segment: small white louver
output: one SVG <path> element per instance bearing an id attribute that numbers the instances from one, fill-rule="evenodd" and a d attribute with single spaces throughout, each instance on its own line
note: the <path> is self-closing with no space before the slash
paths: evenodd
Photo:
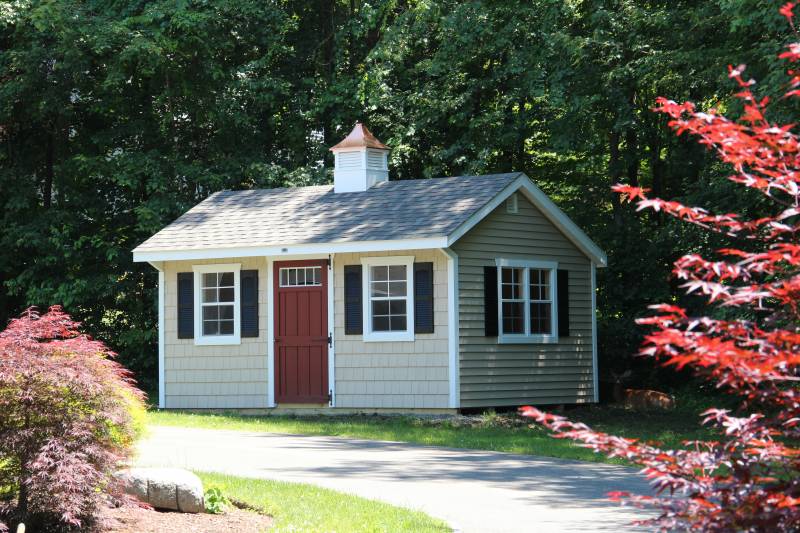
<path id="1" fill-rule="evenodd" d="M 361 161 L 362 153 L 359 151 L 350 151 L 346 152 L 340 152 L 338 155 L 338 163 L 337 168 L 348 170 L 353 170 L 358 169 L 361 165 Z"/>
<path id="2" fill-rule="evenodd" d="M 385 165 L 386 155 L 384 152 L 373 150 L 367 150 L 367 165 L 368 169 L 383 170 L 387 167 Z"/>

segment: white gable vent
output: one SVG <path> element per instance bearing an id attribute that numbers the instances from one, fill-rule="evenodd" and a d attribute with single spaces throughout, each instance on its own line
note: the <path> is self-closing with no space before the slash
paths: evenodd
<path id="1" fill-rule="evenodd" d="M 507 198 L 506 203 L 506 209 L 507 213 L 514 214 L 518 213 L 518 198 L 517 193 L 513 193 Z"/>
<path id="2" fill-rule="evenodd" d="M 334 182 L 334 192 L 362 192 L 381 182 L 388 181 L 388 167 L 387 163 L 389 148 L 372 135 L 366 127 L 358 122 L 349 135 L 341 142 L 330 149 L 335 155 Z"/>

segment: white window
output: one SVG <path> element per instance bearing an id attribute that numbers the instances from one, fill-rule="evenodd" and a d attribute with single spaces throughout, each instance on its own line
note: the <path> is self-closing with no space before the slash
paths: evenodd
<path id="1" fill-rule="evenodd" d="M 556 273 L 558 264 L 554 262 L 498 259 L 498 281 L 499 343 L 544 343 L 557 342 Z"/>
<path id="2" fill-rule="evenodd" d="M 220 264 L 218 265 L 193 265 L 194 276 L 195 312 L 195 344 L 205 345 L 240 344 L 240 304 L 239 300 L 240 282 L 240 264 Z"/>
<path id="3" fill-rule="evenodd" d="M 289 267 L 280 269 L 280 287 L 286 287 L 321 286 L 321 266 L 314 266 L 312 267 Z"/>
<path id="4" fill-rule="evenodd" d="M 414 341 L 413 326 L 414 322 L 413 307 L 413 257 L 409 256 L 395 257 L 377 257 L 361 258 L 364 269 L 363 280 L 363 291 L 364 341 Z"/>

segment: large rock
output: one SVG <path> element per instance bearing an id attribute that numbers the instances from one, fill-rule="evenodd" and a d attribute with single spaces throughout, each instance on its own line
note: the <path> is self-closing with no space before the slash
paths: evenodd
<path id="1" fill-rule="evenodd" d="M 187 470 L 172 468 L 133 468 L 119 472 L 118 477 L 122 481 L 125 492 L 156 508 L 192 513 L 202 512 L 204 508 L 202 481 L 193 473 Z"/>

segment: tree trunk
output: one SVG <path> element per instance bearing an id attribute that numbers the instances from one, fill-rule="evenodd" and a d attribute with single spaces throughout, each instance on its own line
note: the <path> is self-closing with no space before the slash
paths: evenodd
<path id="1" fill-rule="evenodd" d="M 609 134 L 609 173 L 610 183 L 612 186 L 620 182 L 621 170 L 620 152 L 619 147 L 620 137 L 619 133 L 612 130 Z M 611 201 L 615 226 L 621 227 L 622 225 L 620 196 L 615 192 L 611 192 Z"/>
<path id="2" fill-rule="evenodd" d="M 45 160 L 44 181 L 42 189 L 43 201 L 43 206 L 47 209 L 51 208 L 52 198 L 52 193 L 54 173 L 54 136 L 52 130 L 48 131 L 45 149 Z"/>
<path id="3" fill-rule="evenodd" d="M 627 155 L 626 159 L 627 167 L 627 184 L 635 187 L 639 184 L 638 178 L 639 166 L 638 143 L 637 134 L 633 128 L 629 128 L 626 132 L 626 149 Z"/>

